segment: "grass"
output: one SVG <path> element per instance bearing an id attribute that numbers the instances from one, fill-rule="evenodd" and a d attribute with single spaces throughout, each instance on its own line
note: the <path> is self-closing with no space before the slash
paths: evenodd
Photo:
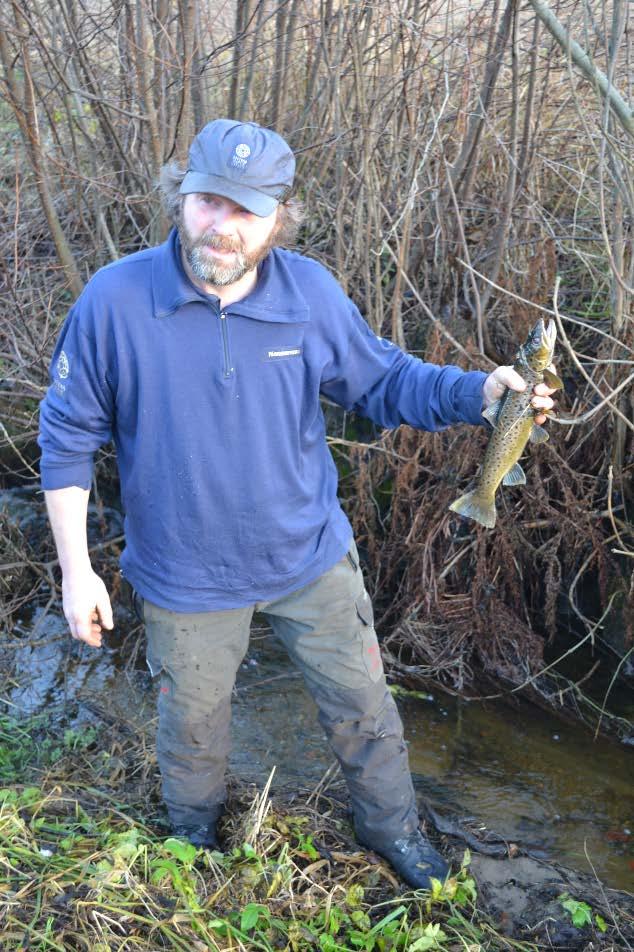
<path id="1" fill-rule="evenodd" d="M 433 892 L 386 896 L 387 879 L 355 854 L 322 858 L 300 818 L 269 811 L 253 842 L 238 843 L 223 853 L 198 850 L 182 839 L 159 837 L 146 826 L 105 808 L 88 812 L 76 797 L 27 786 L 0 791 L 0 838 L 3 873 L 0 885 L 4 898 L 3 949 L 44 950 L 91 949 L 95 952 L 108 949 L 257 949 L 322 950 L 326 952 L 445 949 L 458 940 L 462 949 L 510 948 L 508 941 L 497 941 L 491 926 L 480 923 L 475 909 L 476 891 L 466 863 L 446 884 L 435 883 Z"/>
<path id="2" fill-rule="evenodd" d="M 0 943 L 3 952 L 89 950 L 93 952 L 197 952 L 201 950 L 261 950 L 265 952 L 402 952 L 511 950 L 535 952 L 543 946 L 502 935 L 481 904 L 467 851 L 454 875 L 427 891 L 407 891 L 388 867 L 356 845 L 342 806 L 322 793 L 318 810 L 308 797 L 269 797 L 269 784 L 261 791 L 233 784 L 221 830 L 224 852 L 199 849 L 168 834 L 154 753 L 144 736 L 118 723 L 76 724 L 43 714 L 21 720 L 0 715 Z"/>
<path id="3" fill-rule="evenodd" d="M 445 883 L 435 882 L 432 891 L 405 892 L 390 870 L 357 847 L 341 810 L 315 810 L 299 799 L 292 805 L 271 802 L 267 793 L 234 788 L 223 828 L 224 852 L 197 849 L 187 842 L 167 835 L 155 763 L 142 738 L 122 740 L 110 725 L 73 727 L 39 714 L 29 719 L 0 716 L 0 944 L 2 950 L 87 950 L 91 951 L 241 949 L 335 952 L 447 949 L 536 949 L 532 944 L 515 943 L 499 935 L 477 908 L 477 894 L 466 853 L 460 870 Z"/>

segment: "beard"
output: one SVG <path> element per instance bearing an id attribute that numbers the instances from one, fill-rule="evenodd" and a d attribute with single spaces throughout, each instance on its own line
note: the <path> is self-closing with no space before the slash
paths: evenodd
<path id="1" fill-rule="evenodd" d="M 243 276 L 257 267 L 275 245 L 278 231 L 277 223 L 266 241 L 251 251 L 247 253 L 241 240 L 212 234 L 205 234 L 194 240 L 180 216 L 176 225 L 185 257 L 194 275 L 200 280 L 215 287 L 224 287 L 239 281 Z M 233 253 L 233 259 L 225 262 L 212 257 L 209 253 L 209 249 Z"/>

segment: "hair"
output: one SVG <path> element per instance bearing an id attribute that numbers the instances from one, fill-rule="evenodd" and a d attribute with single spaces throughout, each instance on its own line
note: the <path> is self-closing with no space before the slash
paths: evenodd
<path id="1" fill-rule="evenodd" d="M 159 176 L 158 186 L 165 211 L 171 222 L 176 225 L 179 223 L 182 205 L 185 196 L 181 194 L 179 190 L 187 171 L 175 161 L 162 166 Z M 292 247 L 296 242 L 299 229 L 305 218 L 304 204 L 298 199 L 290 197 L 279 203 L 278 208 L 278 213 L 273 242 L 277 246 Z"/>

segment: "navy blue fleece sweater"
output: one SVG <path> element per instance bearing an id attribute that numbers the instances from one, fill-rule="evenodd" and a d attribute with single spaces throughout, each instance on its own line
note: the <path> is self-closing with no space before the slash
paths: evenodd
<path id="1" fill-rule="evenodd" d="M 204 294 L 189 281 L 182 267 L 178 237 L 174 231 L 164 244 L 126 257 L 97 272 L 73 306 L 60 333 L 51 366 L 52 383 L 41 405 L 42 488 L 90 487 L 94 450 L 112 438 L 115 442 L 125 513 L 126 546 L 121 559 L 122 571 L 142 596 L 163 607 L 187 612 L 225 609 L 275 599 L 313 581 L 344 555 L 351 539 L 351 527 L 337 500 L 337 472 L 326 443 L 320 394 L 389 428 L 403 423 L 435 431 L 459 422 L 481 424 L 483 373 L 426 364 L 375 335 L 330 273 L 322 265 L 297 253 L 276 249 L 261 263 L 256 288 L 245 298 L 221 311 L 218 299 Z"/>

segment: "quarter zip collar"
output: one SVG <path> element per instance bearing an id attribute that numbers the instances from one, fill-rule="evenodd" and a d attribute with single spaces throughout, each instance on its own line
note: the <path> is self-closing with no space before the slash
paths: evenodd
<path id="1" fill-rule="evenodd" d="M 250 318 L 267 322 L 282 323 L 296 323 L 310 320 L 309 306 L 289 269 L 274 248 L 259 266 L 256 286 L 247 296 L 223 309 L 226 314 Z M 182 265 L 180 240 L 174 227 L 165 242 L 156 248 L 152 264 L 152 285 L 155 317 L 162 318 L 170 316 L 187 303 L 199 301 L 209 303 L 210 297 L 196 287 L 187 276 Z"/>
<path id="2" fill-rule="evenodd" d="M 152 288 L 154 304 L 154 315 L 158 318 L 168 317 L 186 303 L 209 300 L 201 291 L 194 286 L 187 276 L 182 265 L 180 243 L 177 230 L 173 228 L 165 242 L 156 247 L 152 262 Z"/>

